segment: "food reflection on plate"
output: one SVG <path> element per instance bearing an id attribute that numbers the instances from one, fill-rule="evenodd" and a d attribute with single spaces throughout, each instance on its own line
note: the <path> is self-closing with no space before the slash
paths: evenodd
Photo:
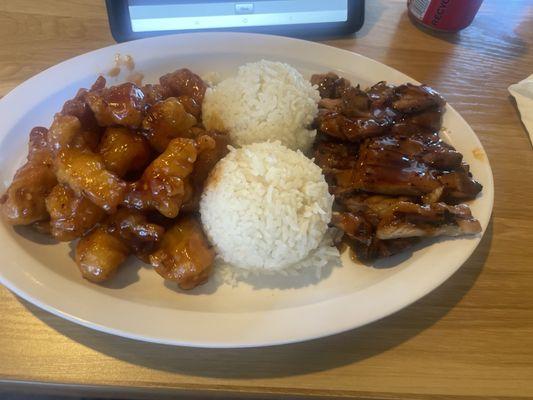
<path id="1" fill-rule="evenodd" d="M 49 128 L 35 127 L 30 131 L 27 161 L 16 173 L 0 204 L 4 220 L 13 225 L 27 225 L 60 241 L 78 240 L 74 257 L 83 277 L 97 283 L 110 279 L 131 254 L 152 265 L 156 273 L 188 290 L 208 280 L 217 259 L 237 271 L 249 273 L 297 273 L 303 269 L 320 268 L 338 257 L 337 245 L 342 241 L 349 244 L 358 260 L 367 261 L 396 254 L 416 244 L 423 237 L 477 234 L 482 228 L 463 202 L 474 199 L 482 188 L 472 177 L 462 155 L 439 137 L 445 100 L 430 87 L 407 84 L 396 86 L 381 82 L 365 90 L 332 73 L 313 75 L 310 82 L 288 64 L 262 61 L 241 66 L 235 75 L 211 87 L 192 71 L 183 68 L 160 77 L 159 83 L 140 86 L 130 82 L 108 87 L 102 76 L 88 89 L 80 89 L 74 98 L 66 102 Z"/>

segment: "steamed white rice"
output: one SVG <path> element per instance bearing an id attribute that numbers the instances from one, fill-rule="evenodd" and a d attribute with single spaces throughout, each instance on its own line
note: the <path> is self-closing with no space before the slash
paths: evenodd
<path id="1" fill-rule="evenodd" d="M 262 60 L 258 62 L 246 64 L 240 67 L 236 76 L 222 81 L 214 87 L 207 90 L 203 104 L 203 123 L 209 129 L 215 129 L 228 132 L 233 145 L 240 146 L 270 140 L 278 140 L 290 149 L 307 151 L 315 138 L 316 131 L 309 128 L 318 111 L 319 93 L 297 70 L 287 64 Z"/>
<path id="2" fill-rule="evenodd" d="M 223 261 L 246 270 L 269 272 L 312 266 L 320 267 L 327 263 L 327 255 L 338 255 L 337 250 L 331 246 L 331 239 L 324 240 L 331 217 L 333 198 L 329 193 L 328 187 L 320 168 L 298 151 L 293 151 L 277 142 L 264 142 L 245 146 L 239 149 L 234 149 L 215 166 L 208 179 L 200 204 L 201 221 L 208 237 Z"/>

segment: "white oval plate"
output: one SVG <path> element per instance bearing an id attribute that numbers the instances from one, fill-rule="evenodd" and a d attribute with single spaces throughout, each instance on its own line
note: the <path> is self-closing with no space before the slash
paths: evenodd
<path id="1" fill-rule="evenodd" d="M 398 255 L 380 265 L 397 265 L 392 268 L 373 268 L 353 263 L 347 253 L 343 254 L 343 266 L 327 270 L 320 281 L 308 273 L 298 277 L 257 279 L 253 284 L 241 283 L 234 287 L 213 280 L 189 292 L 182 292 L 165 282 L 149 267 L 133 260 L 109 285 L 98 286 L 82 279 L 71 256 L 72 244 L 50 242 L 24 228 L 14 229 L 1 223 L 0 282 L 21 297 L 52 313 L 88 327 L 129 338 L 166 344 L 205 347 L 251 347 L 296 342 L 338 333 L 367 324 L 403 308 L 434 289 L 452 275 L 472 253 L 482 236 L 435 241 L 431 245 L 421 246 L 411 255 Z M 145 82 L 155 82 L 160 75 L 185 66 L 200 75 L 216 71 L 223 77 L 235 72 L 236 67 L 246 62 L 268 59 L 290 63 L 306 76 L 332 70 L 364 86 L 384 80 L 397 84 L 416 81 L 389 67 L 360 55 L 315 43 L 275 36 L 231 33 L 199 33 L 151 38 L 115 45 L 85 54 L 57 65 L 24 82 L 0 101 L 0 175 L 5 188 L 25 158 L 28 133 L 36 125 L 49 126 L 55 112 L 82 87 L 89 87 L 96 77 L 112 68 L 115 54 L 132 55 L 137 69 L 145 75 Z M 471 205 L 473 213 L 480 221 L 484 231 L 489 221 L 493 202 L 493 183 L 491 169 L 486 157 L 474 157 L 474 152 L 484 154 L 481 144 L 470 127 L 452 107 L 447 106 L 443 124 L 449 130 L 449 139 L 471 166 L 474 177 L 484 185 L 483 193 Z"/>

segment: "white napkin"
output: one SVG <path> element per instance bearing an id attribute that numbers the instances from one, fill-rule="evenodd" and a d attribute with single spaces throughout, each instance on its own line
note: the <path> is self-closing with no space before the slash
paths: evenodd
<path id="1" fill-rule="evenodd" d="M 533 144 L 533 75 L 530 75 L 529 77 L 519 82 L 508 87 L 509 92 L 515 97 L 519 111 L 520 111 L 521 118 L 529 134 L 530 138 Z"/>

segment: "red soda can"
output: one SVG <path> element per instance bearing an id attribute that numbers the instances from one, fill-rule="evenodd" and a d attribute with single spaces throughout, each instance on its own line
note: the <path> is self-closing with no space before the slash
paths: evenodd
<path id="1" fill-rule="evenodd" d="M 484 0 L 408 0 L 407 5 L 410 16 L 423 26 L 436 30 L 446 32 L 455 32 L 465 28 L 470 25 Z"/>

